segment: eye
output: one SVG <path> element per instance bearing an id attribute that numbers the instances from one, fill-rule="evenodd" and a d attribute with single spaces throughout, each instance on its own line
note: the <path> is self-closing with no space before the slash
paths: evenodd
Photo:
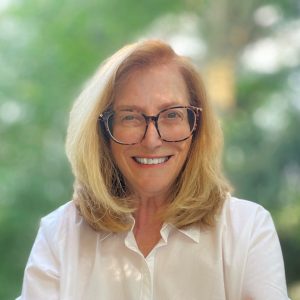
<path id="1" fill-rule="evenodd" d="M 122 116 L 122 121 L 131 121 L 135 119 L 135 116 L 131 114 L 126 115 Z"/>
<path id="2" fill-rule="evenodd" d="M 175 111 L 170 111 L 172 112 L 168 112 L 166 116 L 166 118 L 171 119 L 173 119 L 180 118 L 180 114 L 179 113 Z"/>
<path id="3" fill-rule="evenodd" d="M 117 112 L 115 116 L 115 123 L 116 125 L 125 126 L 138 126 L 144 123 L 144 118 L 140 113 L 127 111 L 120 111 L 122 112 Z"/>
<path id="4" fill-rule="evenodd" d="M 160 116 L 161 121 L 170 122 L 175 122 L 183 120 L 184 116 L 184 113 L 182 109 L 180 108 L 176 109 L 170 109 L 163 112 Z"/>

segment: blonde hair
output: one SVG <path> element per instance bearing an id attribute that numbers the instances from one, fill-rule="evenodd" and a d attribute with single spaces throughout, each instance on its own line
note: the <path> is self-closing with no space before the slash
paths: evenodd
<path id="1" fill-rule="evenodd" d="M 231 189 L 221 171 L 221 158 L 223 138 L 219 123 L 207 99 L 199 73 L 189 60 L 176 54 L 171 47 L 162 41 L 154 40 L 147 40 L 126 46 L 117 52 L 102 64 L 73 105 L 70 115 L 66 144 L 66 152 L 75 177 L 73 198 L 82 216 L 90 226 L 97 230 L 116 232 L 128 230 L 130 223 L 128 217 L 135 209 L 126 190 L 122 175 L 113 161 L 109 146 L 110 142 L 104 132 L 99 128 L 97 120 L 100 113 L 111 107 L 114 99 L 114 92 L 123 79 L 135 69 L 157 64 L 175 64 L 179 69 L 186 83 L 190 96 L 190 104 L 202 108 L 201 123 L 194 134 L 188 158 L 178 178 L 174 184 L 172 192 L 172 200 L 163 215 L 164 222 L 169 222 L 180 228 L 197 222 L 203 225 L 214 225 L 215 217 Z"/>

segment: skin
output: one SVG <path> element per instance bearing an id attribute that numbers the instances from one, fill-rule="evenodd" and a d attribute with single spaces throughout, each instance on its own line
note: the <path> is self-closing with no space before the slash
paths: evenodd
<path id="1" fill-rule="evenodd" d="M 153 123 L 150 123 L 145 137 L 140 144 L 132 145 L 121 145 L 111 141 L 111 148 L 112 154 L 116 163 L 124 177 L 127 185 L 135 197 L 137 205 L 137 209 L 134 216 L 135 220 L 135 225 L 134 232 L 138 246 L 143 255 L 147 256 L 151 250 L 160 239 L 160 230 L 163 222 L 157 218 L 157 214 L 167 205 L 169 192 L 173 184 L 181 170 L 186 160 L 191 143 L 191 138 L 181 142 L 175 143 L 170 143 L 162 141 L 159 136 Z M 147 115 L 155 115 L 165 108 L 177 105 L 189 105 L 189 98 L 186 85 L 176 66 L 169 64 L 149 67 L 140 70 L 136 70 L 131 73 L 117 90 L 115 100 L 113 107 L 116 110 L 126 108 L 133 108 L 138 110 Z M 150 158 L 169 157 L 167 161 L 159 164 L 151 165 L 140 164 L 134 158 L 137 157 Z"/>

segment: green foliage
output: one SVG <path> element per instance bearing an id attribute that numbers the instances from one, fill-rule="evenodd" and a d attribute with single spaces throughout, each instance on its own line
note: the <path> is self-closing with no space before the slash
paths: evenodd
<path id="1" fill-rule="evenodd" d="M 300 137 L 299 133 L 300 123 L 300 111 L 299 102 L 293 98 L 289 84 L 292 74 L 299 74 L 300 69 L 296 68 L 289 72 L 285 71 L 272 75 L 249 78 L 240 77 L 238 88 L 238 100 L 236 109 L 224 118 L 226 138 L 225 165 L 228 174 L 236 188 L 235 194 L 243 198 L 250 199 L 262 204 L 271 211 L 278 229 L 286 265 L 287 283 L 299 280 L 300 260 L 295 259 L 294 253 L 299 251 L 300 243 L 299 235 L 300 227 L 299 217 L 300 213 L 300 189 L 299 185 L 300 175 Z"/>

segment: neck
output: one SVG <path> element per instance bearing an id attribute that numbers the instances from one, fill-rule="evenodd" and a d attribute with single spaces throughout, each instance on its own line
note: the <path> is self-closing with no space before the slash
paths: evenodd
<path id="1" fill-rule="evenodd" d="M 157 198 L 153 198 L 141 199 L 137 199 L 138 203 L 138 207 L 134 214 L 135 224 L 133 231 L 138 245 L 140 250 L 143 254 L 146 257 L 153 248 L 160 238 L 160 232 L 163 222 L 162 218 L 160 216 L 167 204 L 167 202 Z"/>
<path id="2" fill-rule="evenodd" d="M 162 213 L 165 208 L 167 204 L 167 201 L 160 199 L 162 198 L 154 197 L 138 197 L 137 200 L 137 209 L 134 214 L 135 222 L 136 222 L 135 227 L 137 228 L 147 226 L 145 227 L 152 226 L 156 223 L 161 223 L 160 213 Z"/>

